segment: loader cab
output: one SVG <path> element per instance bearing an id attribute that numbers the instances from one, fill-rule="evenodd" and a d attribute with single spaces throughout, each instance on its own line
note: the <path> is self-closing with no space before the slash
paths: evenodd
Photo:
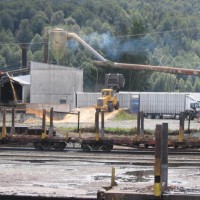
<path id="1" fill-rule="evenodd" d="M 102 96 L 103 97 L 109 97 L 107 96 L 112 97 L 114 96 L 113 89 L 103 89 L 101 90 Z"/>

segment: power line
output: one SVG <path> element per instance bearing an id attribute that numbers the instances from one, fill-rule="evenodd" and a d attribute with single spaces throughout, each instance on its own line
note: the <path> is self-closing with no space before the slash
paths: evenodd
<path id="1" fill-rule="evenodd" d="M 200 30 L 200 27 L 194 27 L 196 28 L 188 27 L 190 28 L 178 29 L 174 29 L 174 28 L 170 30 L 161 31 L 149 32 L 144 33 L 132 34 L 124 35 L 112 36 L 116 38 L 119 37 L 117 38 L 130 37 L 135 37 L 140 36 L 153 35 L 167 33 L 172 33 L 176 32 L 189 31 Z M 24 43 L 16 42 L 8 43 L 4 43 L 0 42 L 0 46 L 4 46 L 9 45 L 9 46 L 20 45 L 31 45 L 40 44 L 44 45 L 42 44 L 47 44 L 47 42 L 30 42 Z M 100 33 L 99 35 L 101 35 Z"/>
<path id="2" fill-rule="evenodd" d="M 177 32 L 187 31 L 196 30 L 200 30 L 200 27 L 195 27 L 197 28 L 191 28 L 177 29 L 173 29 L 164 31 L 160 31 L 152 32 L 143 33 L 139 34 L 141 33 L 136 34 L 124 35 L 114 36 L 117 37 L 131 37 L 140 36 L 144 36 L 150 34 L 148 35 L 160 34 L 170 32 L 172 33 Z"/>
<path id="3" fill-rule="evenodd" d="M 26 43 L 13 42 L 11 43 L 4 43 L 0 42 L 0 46 L 8 46 L 21 45 L 28 45 L 41 44 L 45 44 L 48 42 L 36 42 L 32 43 L 34 42 Z"/>

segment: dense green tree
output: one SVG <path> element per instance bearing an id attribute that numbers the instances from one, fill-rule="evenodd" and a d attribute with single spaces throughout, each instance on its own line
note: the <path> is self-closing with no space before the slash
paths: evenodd
<path id="1" fill-rule="evenodd" d="M 71 16 L 65 19 L 65 24 L 70 25 L 76 25 L 77 24 L 76 20 L 72 17 Z"/>
<path id="2" fill-rule="evenodd" d="M 19 12 L 20 12 L 20 18 L 22 19 L 26 19 L 30 20 L 35 14 L 37 12 L 33 7 L 31 4 L 25 3 L 21 8 Z"/>
<path id="3" fill-rule="evenodd" d="M 31 30 L 30 27 L 30 23 L 28 19 L 23 19 L 23 21 L 22 19 L 20 23 L 19 30 L 17 32 L 17 38 L 18 42 L 23 43 L 25 44 L 30 43 L 31 40 L 33 36 L 32 32 L 29 30 Z"/>
<path id="4" fill-rule="evenodd" d="M 12 33 L 8 28 L 8 30 L 2 29 L 0 32 L 0 41 L 1 45 L 8 44 L 12 45 L 15 41 L 15 39 Z"/>
<path id="5" fill-rule="evenodd" d="M 64 22 L 64 15 L 63 11 L 60 10 L 54 13 L 53 14 L 51 18 L 51 24 L 54 25 L 63 24 Z"/>
<path id="6" fill-rule="evenodd" d="M 35 0 L 8 0 L 0 2 L 0 62 L 3 67 L 9 67 L 13 66 L 18 67 L 21 65 L 21 50 L 19 46 L 28 50 L 28 58 L 37 61 L 43 61 L 43 51 L 44 47 L 43 40 L 45 27 L 59 27 L 64 29 L 68 32 L 75 32 L 96 50 L 107 59 L 117 62 L 146 64 L 194 69 L 200 69 L 200 24 L 199 20 L 200 14 L 200 5 L 198 0 L 180 0 L 174 1 L 168 0 L 162 1 L 156 0 L 152 1 L 142 0 L 117 0 L 100 0 L 75 0 L 59 1 L 51 0 L 47 1 Z M 105 73 L 115 72 L 125 74 L 126 82 L 125 90 L 156 91 L 180 91 L 184 92 L 195 91 L 199 91 L 199 85 L 200 79 L 191 76 L 189 78 L 185 75 L 177 75 L 163 74 L 155 72 L 150 73 L 147 71 L 135 71 L 106 68 L 96 68 L 91 61 L 96 59 L 93 55 L 76 42 L 72 41 L 68 41 L 64 46 L 66 46 L 59 60 L 59 64 L 76 67 L 82 67 L 84 70 L 84 88 L 94 90 L 98 88 L 99 84 L 103 84 Z M 51 54 L 49 56 L 49 62 L 57 63 Z"/>
<path id="7" fill-rule="evenodd" d="M 45 13 L 41 11 L 38 11 L 36 15 L 32 18 L 31 23 L 31 27 L 33 34 L 41 34 L 43 30 L 46 25 L 47 19 L 48 19 Z"/>
<path id="8" fill-rule="evenodd" d="M 44 41 L 42 37 L 38 34 L 36 34 L 31 41 L 30 46 L 29 45 L 30 50 L 34 53 L 36 51 L 41 50 L 44 43 Z"/>
<path id="9" fill-rule="evenodd" d="M 13 31 L 14 29 L 14 23 L 13 25 L 14 20 L 11 14 L 11 13 L 8 12 L 10 11 L 4 11 L 0 12 L 0 24 L 2 28 L 3 29 Z"/>
<path id="10" fill-rule="evenodd" d="M 1 55 L 0 56 L 0 67 L 1 67 L 5 68 L 6 66 L 6 62 L 5 58 Z"/>
<path id="11" fill-rule="evenodd" d="M 194 92 L 200 92 L 200 82 L 199 78 L 196 78 L 194 84 Z"/>
<path id="12" fill-rule="evenodd" d="M 44 11 L 46 15 L 48 22 L 52 21 L 51 20 L 51 16 L 53 15 L 53 10 L 49 4 L 45 9 Z"/>
<path id="13" fill-rule="evenodd" d="M 30 60 L 38 62 L 43 62 L 44 58 L 43 54 L 43 50 L 36 50 L 31 57 L 32 59 Z"/>
<path id="14" fill-rule="evenodd" d="M 180 80 L 179 78 L 178 87 L 178 91 L 181 92 L 185 92 L 185 81 L 181 78 Z"/>
<path id="15" fill-rule="evenodd" d="M 193 87 L 191 81 L 187 80 L 185 83 L 185 91 L 189 92 L 193 92 Z"/>

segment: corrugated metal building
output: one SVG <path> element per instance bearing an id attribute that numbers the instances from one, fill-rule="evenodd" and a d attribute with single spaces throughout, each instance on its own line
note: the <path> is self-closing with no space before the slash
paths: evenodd
<path id="1" fill-rule="evenodd" d="M 83 70 L 77 69 L 77 68 L 61 66 L 49 64 L 33 62 L 30 62 L 31 87 L 30 94 L 30 102 L 36 104 L 69 104 L 71 108 L 75 108 L 75 92 L 82 92 L 83 90 Z"/>

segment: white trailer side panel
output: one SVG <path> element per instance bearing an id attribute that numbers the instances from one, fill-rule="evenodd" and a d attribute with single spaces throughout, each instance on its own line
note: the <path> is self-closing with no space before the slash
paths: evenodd
<path id="1" fill-rule="evenodd" d="M 145 113 L 166 113 L 164 114 L 179 113 L 185 111 L 186 99 L 186 94 L 179 94 L 181 93 L 173 94 L 169 93 L 165 94 L 152 93 L 150 94 L 140 94 L 140 111 L 142 111 Z"/>

